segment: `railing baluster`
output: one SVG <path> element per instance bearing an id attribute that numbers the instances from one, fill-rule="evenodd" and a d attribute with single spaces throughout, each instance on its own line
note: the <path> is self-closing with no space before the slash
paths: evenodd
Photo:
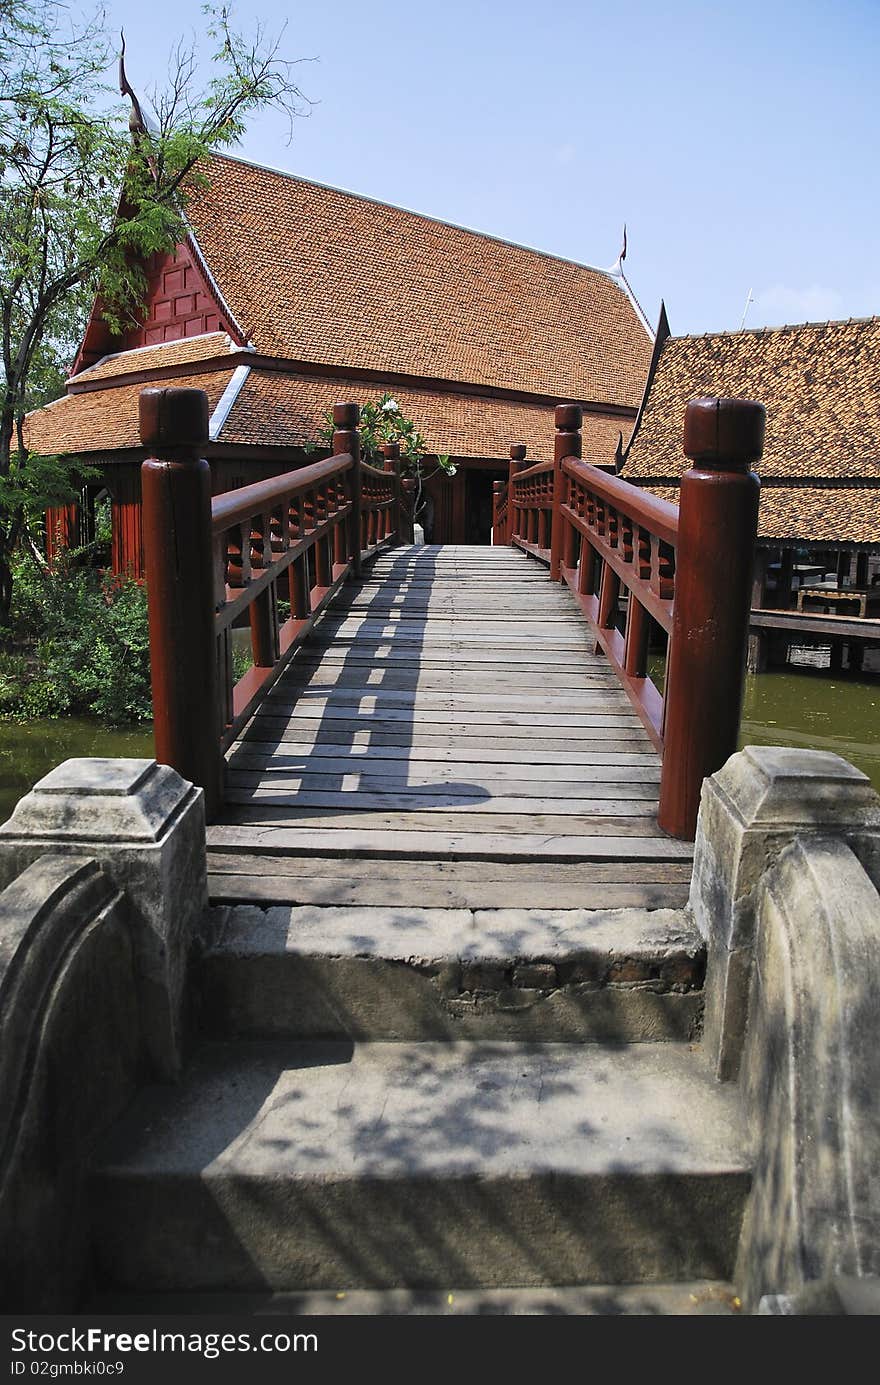
<path id="1" fill-rule="evenodd" d="M 647 670 L 650 628 L 650 617 L 633 591 L 629 594 L 625 640 L 624 667 L 627 674 L 631 677 L 640 679 L 646 676 Z"/>

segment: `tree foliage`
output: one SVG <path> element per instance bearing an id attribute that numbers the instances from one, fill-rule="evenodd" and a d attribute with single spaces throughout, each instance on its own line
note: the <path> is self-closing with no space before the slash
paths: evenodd
<path id="1" fill-rule="evenodd" d="M 59 361 L 72 359 L 95 292 L 112 327 L 120 331 L 139 317 L 145 289 L 144 263 L 151 255 L 172 250 L 184 234 L 186 200 L 203 177 L 199 166 L 209 151 L 236 143 L 254 111 L 274 107 L 292 120 L 303 112 L 305 99 L 294 82 L 294 65 L 280 58 L 279 43 L 259 27 L 249 36 L 236 30 L 229 8 L 205 7 L 205 35 L 211 50 L 205 79 L 196 48 L 177 47 L 166 86 L 152 93 L 156 119 L 148 122 L 135 101 L 130 116 L 107 83 L 111 54 L 102 12 L 81 17 L 60 0 L 0 0 L 0 493 L 0 625 L 8 625 L 13 575 L 10 557 L 26 523 L 30 500 L 42 497 L 47 478 L 56 494 L 64 471 L 27 453 L 24 414 L 60 393 Z"/>
<path id="2" fill-rule="evenodd" d="M 142 582 L 99 572 L 76 551 L 64 554 L 50 575 L 25 556 L 16 557 L 11 623 L 16 653 L 0 654 L 0 718 L 27 718 L 81 713 L 96 716 L 113 725 L 148 719 L 152 715 L 146 592 Z"/>
<path id="3" fill-rule="evenodd" d="M 413 518 L 418 519 L 424 506 L 424 483 L 439 470 L 450 476 L 455 476 L 456 467 L 448 455 L 430 453 L 426 440 L 413 421 L 403 414 L 391 393 L 386 392 L 375 402 L 368 402 L 360 407 L 359 432 L 361 457 L 369 464 L 383 466 L 382 444 L 395 443 L 400 447 L 401 473 L 414 479 Z M 325 411 L 317 440 L 308 450 L 331 450 L 334 428 L 332 407 Z"/>

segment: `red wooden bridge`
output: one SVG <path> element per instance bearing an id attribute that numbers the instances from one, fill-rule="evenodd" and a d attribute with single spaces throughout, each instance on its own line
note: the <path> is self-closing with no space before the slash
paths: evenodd
<path id="1" fill-rule="evenodd" d="M 701 783 L 737 746 L 759 483 L 749 466 L 761 454 L 764 408 L 741 401 L 697 400 L 688 407 L 683 446 L 694 464 L 683 480 L 681 510 L 581 460 L 580 409 L 558 406 L 553 460 L 528 465 L 523 447 L 513 447 L 509 482 L 495 493 L 495 547 L 413 546 L 407 542 L 406 498 L 393 452 L 382 471 L 360 459 L 357 405 L 337 405 L 332 458 L 213 499 L 202 454 L 208 406 L 199 390 L 152 389 L 141 394 L 141 437 L 152 454 L 143 477 L 157 756 L 206 789 L 213 898 L 224 901 L 587 907 L 682 905 L 686 896 Z M 233 627 L 249 621 L 253 666 L 236 682 L 233 676 Z M 665 678 L 653 682 L 649 669 L 651 628 L 666 634 Z"/>

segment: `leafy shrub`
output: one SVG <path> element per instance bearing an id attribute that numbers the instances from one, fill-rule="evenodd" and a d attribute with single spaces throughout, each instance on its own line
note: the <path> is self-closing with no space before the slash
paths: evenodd
<path id="1" fill-rule="evenodd" d="M 12 617 L 13 652 L 0 663 L 0 713 L 31 717 L 82 713 L 97 716 L 114 725 L 151 718 L 150 676 L 146 594 L 143 583 L 62 562 L 55 571 L 45 572 L 29 561 L 22 563 L 15 577 Z"/>

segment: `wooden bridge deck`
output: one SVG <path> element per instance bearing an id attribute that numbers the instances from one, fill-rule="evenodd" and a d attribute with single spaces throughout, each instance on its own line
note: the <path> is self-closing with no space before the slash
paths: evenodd
<path id="1" fill-rule="evenodd" d="M 379 557 L 363 583 L 351 584 L 347 600 L 327 613 L 228 755 L 226 802 L 222 817 L 209 831 L 210 887 L 214 901 L 470 907 L 679 907 L 686 899 L 693 848 L 664 835 L 656 824 L 660 761 L 605 659 L 594 647 L 567 590 L 551 584 L 539 563 L 508 547 L 428 546 L 395 549 Z"/>

